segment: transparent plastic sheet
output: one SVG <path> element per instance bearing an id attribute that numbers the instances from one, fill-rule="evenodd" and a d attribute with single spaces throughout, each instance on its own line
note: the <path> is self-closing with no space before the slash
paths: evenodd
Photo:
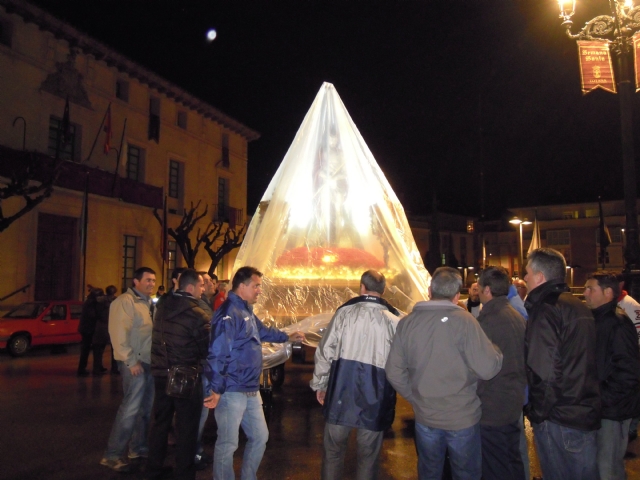
<path id="1" fill-rule="evenodd" d="M 359 283 L 362 273 L 370 268 L 383 272 L 387 281 L 386 299 L 398 309 L 409 312 L 416 302 L 427 299 L 430 279 L 414 240 L 403 208 L 349 115 L 332 84 L 324 82 L 285 157 L 266 191 L 252 220 L 234 265 L 234 270 L 242 266 L 250 265 L 263 272 L 263 292 L 254 308 L 256 315 L 268 325 L 283 329 L 294 324 L 308 336 L 307 344 L 316 346 L 333 313 L 342 304 L 359 293 Z M 268 348 L 269 363 L 277 355 Z"/>

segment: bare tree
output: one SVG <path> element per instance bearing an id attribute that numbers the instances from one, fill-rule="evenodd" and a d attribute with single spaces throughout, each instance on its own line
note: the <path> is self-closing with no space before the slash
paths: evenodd
<path id="1" fill-rule="evenodd" d="M 198 214 L 198 211 L 201 201 L 197 201 L 199 202 L 194 206 L 192 201 L 190 209 L 184 211 L 182 218 L 179 225 L 175 229 L 167 226 L 167 234 L 174 239 L 184 258 L 187 264 L 188 268 L 195 268 L 195 260 L 200 247 L 204 241 L 199 228 L 196 233 L 195 242 L 192 242 L 190 235 L 199 221 L 207 215 L 209 207 L 205 205 L 204 212 Z M 159 214 L 157 209 L 154 209 L 154 215 L 163 228 L 163 221 Z"/>
<path id="2" fill-rule="evenodd" d="M 52 164 L 45 164 L 34 152 L 23 152 L 17 160 L 10 163 L 15 167 L 12 172 L 7 184 L 0 188 L 0 232 L 4 231 L 14 222 L 32 210 L 52 194 L 54 185 L 60 171 L 61 161 L 56 161 Z M 14 197 L 22 199 L 23 205 L 10 215 L 6 216 L 2 202 Z"/>
<path id="3" fill-rule="evenodd" d="M 208 270 L 208 274 L 212 276 L 218 264 L 224 256 L 240 246 L 243 242 L 247 227 L 246 223 L 238 230 L 231 228 L 227 223 L 226 228 L 222 221 L 215 221 L 210 223 L 203 235 L 204 248 L 211 258 L 211 263 Z M 216 246 L 216 242 L 222 237 L 222 242 Z"/>
<path id="4" fill-rule="evenodd" d="M 174 229 L 167 226 L 167 234 L 174 239 L 184 258 L 189 268 L 195 268 L 195 259 L 202 245 L 212 259 L 208 271 L 208 275 L 213 275 L 216 267 L 224 256 L 240 246 L 246 232 L 247 224 L 243 225 L 240 229 L 233 228 L 221 220 L 211 221 L 203 231 L 198 227 L 193 242 L 190 235 L 196 227 L 197 223 L 207 215 L 209 207 L 205 205 L 204 213 L 198 213 L 201 201 L 194 206 L 191 201 L 191 207 L 184 212 L 180 224 Z M 154 209 L 154 215 L 162 227 L 163 221 L 157 209 Z"/>

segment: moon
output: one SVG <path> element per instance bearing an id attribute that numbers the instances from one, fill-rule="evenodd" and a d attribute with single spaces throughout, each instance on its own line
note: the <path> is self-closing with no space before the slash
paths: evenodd
<path id="1" fill-rule="evenodd" d="M 212 41 L 216 39 L 217 35 L 217 33 L 215 29 L 209 29 L 207 32 L 206 36 L 208 40 L 208 41 Z"/>

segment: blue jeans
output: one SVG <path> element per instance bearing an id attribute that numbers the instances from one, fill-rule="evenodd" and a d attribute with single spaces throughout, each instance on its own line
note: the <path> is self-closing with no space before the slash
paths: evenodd
<path id="1" fill-rule="evenodd" d="M 130 453 L 137 456 L 148 456 L 148 439 L 149 423 L 154 397 L 154 381 L 150 371 L 150 364 L 141 363 L 144 373 L 134 377 L 131 373 L 129 368 L 125 366 L 123 362 L 118 361 L 119 368 L 123 383 L 123 399 L 116 416 L 104 455 L 108 459 L 121 458 L 125 456 L 128 444 Z"/>
<path id="2" fill-rule="evenodd" d="M 445 430 L 432 428 L 416 423 L 415 428 L 416 447 L 418 454 L 418 472 L 420 480 L 441 480 L 446 452 L 448 451 L 454 480 L 480 480 L 482 472 L 481 436 L 479 424 L 460 430 Z"/>
<path id="3" fill-rule="evenodd" d="M 591 480 L 598 480 L 597 461 L 597 431 L 583 431 L 558 425 L 549 421 L 538 424 L 532 422 L 535 442 L 544 479 L 549 480 L 566 480 L 570 479 Z"/>
<path id="4" fill-rule="evenodd" d="M 628 437 L 629 425 L 633 419 L 630 418 L 623 421 L 617 421 L 605 419 L 601 419 L 601 427 L 597 433 L 597 440 L 598 454 L 597 461 L 600 478 L 600 480 L 626 480 L 624 457 L 628 442 Z"/>
<path id="5" fill-rule="evenodd" d="M 218 428 L 214 453 L 213 476 L 214 480 L 235 480 L 233 465 L 233 456 L 238 447 L 239 434 L 240 425 L 248 439 L 245 446 L 241 472 L 241 480 L 255 480 L 266 446 L 269 434 L 262 407 L 262 402 L 259 391 L 255 396 L 249 396 L 242 392 L 225 392 L 221 397 L 215 409 L 215 416 Z"/>
<path id="6" fill-rule="evenodd" d="M 343 478 L 344 461 L 350 433 L 355 428 L 327 423 L 325 425 L 323 445 L 324 449 L 321 476 L 322 480 L 339 480 Z M 384 432 L 367 430 L 362 428 L 356 428 L 357 448 L 357 461 L 356 480 L 374 480 L 378 479 L 379 456 L 383 441 Z"/>

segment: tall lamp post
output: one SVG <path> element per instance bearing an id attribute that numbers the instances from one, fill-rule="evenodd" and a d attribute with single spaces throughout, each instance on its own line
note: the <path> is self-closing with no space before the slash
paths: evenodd
<path id="1" fill-rule="evenodd" d="M 525 219 L 524 221 L 519 219 L 518 217 L 514 217 L 509 223 L 519 226 L 519 277 L 522 278 L 524 277 L 522 273 L 523 267 L 523 225 L 530 225 L 533 223 Z"/>
<path id="2" fill-rule="evenodd" d="M 568 37 L 574 40 L 611 40 L 610 49 L 615 59 L 615 70 L 619 95 L 620 110 L 624 193 L 626 222 L 625 271 L 630 284 L 629 289 L 636 298 L 640 295 L 640 244 L 638 236 L 638 225 L 636 199 L 636 179 L 633 134 L 632 102 L 633 96 L 633 44 L 632 37 L 635 32 L 640 31 L 640 6 L 634 6 L 634 0 L 608 0 L 611 15 L 600 15 L 588 21 L 582 29 L 575 35 L 570 32 L 573 24 L 571 20 L 576 8 L 576 0 L 559 0 L 560 15 Z"/>

